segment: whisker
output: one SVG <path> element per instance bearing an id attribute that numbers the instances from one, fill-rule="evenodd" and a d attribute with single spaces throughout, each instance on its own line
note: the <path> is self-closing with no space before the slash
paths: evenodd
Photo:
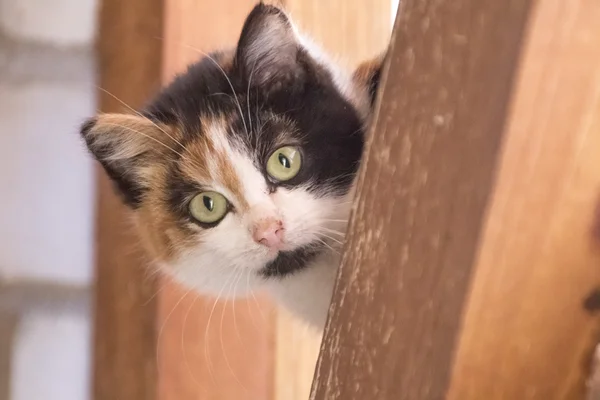
<path id="1" fill-rule="evenodd" d="M 142 305 L 144 307 L 151 303 L 150 302 L 160 294 L 166 286 L 167 285 L 159 285 L 159 287 L 152 296 L 145 301 Z"/>
<path id="2" fill-rule="evenodd" d="M 97 89 L 105 93 L 110 96 L 121 104 L 128 108 L 131 111 L 140 117 L 148 121 L 177 144 L 182 148 L 186 147 L 174 137 L 167 132 L 152 120 L 148 118 L 132 107 L 125 102 L 109 91 L 99 86 L 96 86 Z"/>
<path id="3" fill-rule="evenodd" d="M 317 238 L 317 241 L 324 245 L 332 251 L 337 254 L 340 255 L 340 254 L 339 250 L 335 249 L 329 244 L 327 242 L 320 238 Z"/>
<path id="4" fill-rule="evenodd" d="M 334 242 L 340 245 L 343 245 L 343 242 L 326 234 L 322 232 L 317 232 L 317 234 L 322 236 L 333 241 Z"/>
<path id="5" fill-rule="evenodd" d="M 137 133 L 147 138 L 156 142 L 167 149 L 171 151 L 179 156 L 184 160 L 190 162 L 194 166 L 203 170 L 202 166 L 197 163 L 183 154 L 179 152 L 157 139 L 142 132 L 136 130 L 132 128 L 118 124 L 110 123 L 105 123 L 105 125 L 118 127 L 129 130 L 133 132 Z"/>
<path id="6" fill-rule="evenodd" d="M 228 283 L 233 274 L 233 271 L 227 278 L 220 291 L 216 297 L 209 315 L 205 330 L 204 345 L 205 358 L 206 360 L 208 369 L 212 379 L 215 384 L 217 383 L 216 380 L 213 369 L 214 369 L 210 355 L 209 344 L 209 330 L 213 315 L 220 298 Z"/>
<path id="7" fill-rule="evenodd" d="M 256 66 L 258 60 L 255 60 L 252 70 L 250 74 L 248 83 L 246 96 L 249 122 L 250 128 L 250 132 L 252 132 L 252 120 L 250 108 L 250 89 L 253 76 Z"/>
<path id="8" fill-rule="evenodd" d="M 174 306 L 167 316 L 159 332 L 157 339 L 157 343 L 156 354 L 158 371 L 159 375 L 161 374 L 160 367 L 162 365 L 160 361 L 160 350 L 161 338 L 167 323 L 175 310 L 181 303 L 192 291 L 191 287 L 184 293 Z"/>
<path id="9" fill-rule="evenodd" d="M 236 335 L 239 341 L 242 342 L 242 340 L 240 332 L 237 323 L 236 313 L 235 310 L 237 289 L 240 279 L 242 278 L 245 271 L 241 268 L 238 268 L 240 273 L 235 281 L 233 288 L 233 292 L 232 311 L 233 315 L 234 329 L 236 333 Z"/>
<path id="10" fill-rule="evenodd" d="M 197 301 L 201 297 L 198 293 L 191 303 L 186 312 L 184 318 L 181 335 L 181 347 L 183 359 L 186 368 L 193 380 L 196 385 L 206 392 L 206 388 L 202 387 L 201 383 L 198 381 L 191 368 L 185 351 L 185 329 L 189 315 L 193 307 Z"/>
<path id="11" fill-rule="evenodd" d="M 232 91 L 235 100 L 247 135 L 249 135 L 249 133 L 243 113 L 242 108 L 236 93 L 233 85 L 229 77 L 219 63 L 211 56 L 207 53 L 199 49 L 184 43 L 180 43 L 181 46 L 185 47 L 197 52 L 210 60 L 221 72 L 227 81 Z"/>
<path id="12" fill-rule="evenodd" d="M 223 356 L 225 363 L 233 377 L 244 390 L 244 391 L 248 392 L 248 390 L 245 386 L 237 376 L 228 359 L 225 348 L 223 337 L 223 328 L 224 318 L 225 312 L 227 308 L 227 304 L 230 300 L 235 304 L 235 298 L 230 299 L 226 299 L 226 303 L 222 310 L 220 325 L 220 338 L 221 348 Z M 236 281 L 234 277 L 232 284 L 235 284 Z M 234 273 L 238 271 L 239 268 L 235 268 Z M 235 323 L 235 313 L 234 315 L 234 325 Z M 244 271 L 240 269 L 242 272 Z M 239 276 L 240 275 L 234 275 Z M 231 285 L 228 286 L 231 287 Z M 232 309 L 235 310 L 235 308 Z"/>
<path id="13" fill-rule="evenodd" d="M 316 229 L 318 229 L 331 234 L 342 236 L 342 240 L 346 233 L 342 231 L 338 231 L 333 229 L 330 229 L 326 227 L 321 226 Z"/>
<path id="14" fill-rule="evenodd" d="M 266 320 L 259 303 L 257 299 L 253 289 L 250 288 L 250 273 L 247 273 L 247 287 L 250 292 L 255 304 L 260 316 L 263 321 L 267 321 Z M 258 329 L 258 327 L 255 322 L 253 318 L 252 320 L 253 324 L 256 329 Z M 250 304 L 251 303 L 247 302 L 249 313 L 250 311 Z"/>
<path id="15" fill-rule="evenodd" d="M 130 127 L 124 126 L 119 124 L 111 123 L 105 123 L 105 125 L 123 128 L 139 134 L 149 139 L 154 141 L 169 150 L 178 155 L 184 159 L 186 159 L 184 155 L 169 146 L 161 141 L 153 137 Z"/>

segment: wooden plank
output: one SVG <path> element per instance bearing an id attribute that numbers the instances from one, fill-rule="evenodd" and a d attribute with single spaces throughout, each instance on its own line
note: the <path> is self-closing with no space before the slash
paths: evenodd
<path id="1" fill-rule="evenodd" d="M 155 330 L 158 304 L 151 298 L 157 290 L 155 282 L 148 278 L 147 262 L 136 249 L 137 241 L 128 221 L 127 212 L 113 193 L 110 183 L 103 173 L 99 172 L 97 218 L 97 275 L 95 320 L 93 397 L 97 400 L 157 400 L 156 340 Z M 162 45 L 155 38 L 163 33 L 163 0 L 102 0 L 100 12 L 100 38 L 98 50 L 100 87 L 113 95 L 100 90 L 99 109 L 105 112 L 126 111 L 123 102 L 137 108 L 160 86 Z"/>
<path id="2" fill-rule="evenodd" d="M 233 301 L 217 301 L 213 298 L 200 296 L 165 280 L 159 297 L 160 307 L 158 349 L 160 376 L 160 399 L 194 400 L 203 399 L 273 399 L 274 382 L 275 322 L 272 306 L 263 299 L 253 299 Z M 235 46 L 245 18 L 257 1 L 251 0 L 232 0 L 225 2 L 186 0 L 165 0 L 164 68 L 163 80 L 165 84 L 176 74 L 211 51 Z"/>
<path id="3" fill-rule="evenodd" d="M 309 396 L 316 363 L 321 342 L 321 334 L 312 329 L 285 310 L 279 309 L 277 315 L 276 340 L 275 369 L 275 387 L 274 400 L 306 400 Z"/>
<path id="4" fill-rule="evenodd" d="M 311 399 L 379 399 L 442 399 L 446 395 L 461 315 L 493 180 L 493 173 L 506 118 L 512 80 L 518 59 L 522 34 L 528 15 L 530 1 L 456 0 L 452 2 L 401 0 L 379 103 L 359 177 L 358 194 L 313 387 Z"/>
<path id="5" fill-rule="evenodd" d="M 600 2 L 577 0 L 568 2 L 555 0 L 537 3 L 532 19 L 504 146 L 494 198 L 489 210 L 457 357 L 450 398 L 455 400 L 486 399 L 584 399 L 585 383 L 593 349 L 598 340 L 598 295 L 589 297 L 600 285 L 600 244 L 592 233 L 600 192 Z"/>
<path id="6" fill-rule="evenodd" d="M 390 24 L 391 16 L 391 2 L 387 0 L 343 0 L 331 1 L 309 0 L 284 0 L 285 8 L 299 27 L 313 38 L 326 50 L 331 54 L 339 55 L 341 62 L 346 61 L 351 66 L 374 56 L 384 50 L 389 41 L 391 30 Z"/>
<path id="7" fill-rule="evenodd" d="M 388 44 L 391 31 L 391 4 L 389 0 L 340 0 L 334 1 L 308 0 L 285 0 L 284 6 L 300 29 L 329 53 L 339 57 L 338 61 L 352 71 L 361 62 L 381 53 Z M 280 400 L 306 400 L 309 396 L 322 335 L 308 328 L 300 321 L 282 311 L 278 314 L 275 383 L 275 399 Z"/>
<path id="8" fill-rule="evenodd" d="M 0 400 L 10 400 L 11 394 L 12 364 L 16 332 L 18 326 L 19 320 L 18 316 L 15 314 L 6 310 L 0 309 Z"/>

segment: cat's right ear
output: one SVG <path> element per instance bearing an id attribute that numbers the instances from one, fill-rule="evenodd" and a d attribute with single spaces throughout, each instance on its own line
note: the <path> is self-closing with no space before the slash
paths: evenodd
<path id="1" fill-rule="evenodd" d="M 172 148 L 176 145 L 172 130 L 169 126 L 162 126 L 145 117 L 121 114 L 104 114 L 88 120 L 81 127 L 80 132 L 90 152 L 102 166 L 123 198 L 126 204 L 134 208 L 140 203 L 144 192 L 151 183 L 153 162 L 158 156 L 177 152 Z"/>

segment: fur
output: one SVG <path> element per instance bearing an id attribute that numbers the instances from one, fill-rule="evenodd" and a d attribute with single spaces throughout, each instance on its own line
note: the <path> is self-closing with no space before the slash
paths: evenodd
<path id="1" fill-rule="evenodd" d="M 379 78 L 382 57 L 368 61 L 349 74 L 329 61 L 328 57 L 300 34 L 283 10 L 260 3 L 249 13 L 236 49 L 214 53 L 201 59 L 161 91 L 145 108 L 135 115 L 107 114 L 90 119 L 82 126 L 81 134 L 90 152 L 103 166 L 124 201 L 130 208 L 143 245 L 163 270 L 180 282 L 201 292 L 221 296 L 241 295 L 253 290 L 268 290 L 279 302 L 320 329 L 325 322 L 352 200 L 354 180 L 362 155 L 365 131 Z M 188 204 L 195 195 L 206 190 L 218 192 L 228 200 L 228 212 L 222 220 L 209 224 L 199 222 L 190 215 Z M 277 182 L 267 174 L 265 165 L 270 155 L 281 146 L 295 146 L 301 152 L 302 164 L 297 176 L 285 182 Z M 280 220 L 285 230 L 281 248 L 274 250 L 255 241 L 251 233 L 254 226 L 264 220 Z"/>

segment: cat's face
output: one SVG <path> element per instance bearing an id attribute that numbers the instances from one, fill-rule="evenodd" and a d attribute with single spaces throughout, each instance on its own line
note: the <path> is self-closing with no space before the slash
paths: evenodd
<path id="1" fill-rule="evenodd" d="M 82 134 L 90 151 L 100 161 L 133 213 L 140 236 L 146 248 L 159 264 L 179 280 L 202 291 L 229 295 L 233 287 L 244 289 L 265 280 L 291 276 L 324 252 L 339 251 L 350 207 L 352 186 L 363 148 L 364 126 L 371 103 L 371 84 L 378 79 L 378 68 L 363 67 L 347 77 L 331 68 L 323 58 L 310 50 L 281 11 L 274 7 L 258 5 L 248 17 L 236 50 L 206 56 L 167 87 L 138 115 L 102 114 L 83 125 Z"/>

